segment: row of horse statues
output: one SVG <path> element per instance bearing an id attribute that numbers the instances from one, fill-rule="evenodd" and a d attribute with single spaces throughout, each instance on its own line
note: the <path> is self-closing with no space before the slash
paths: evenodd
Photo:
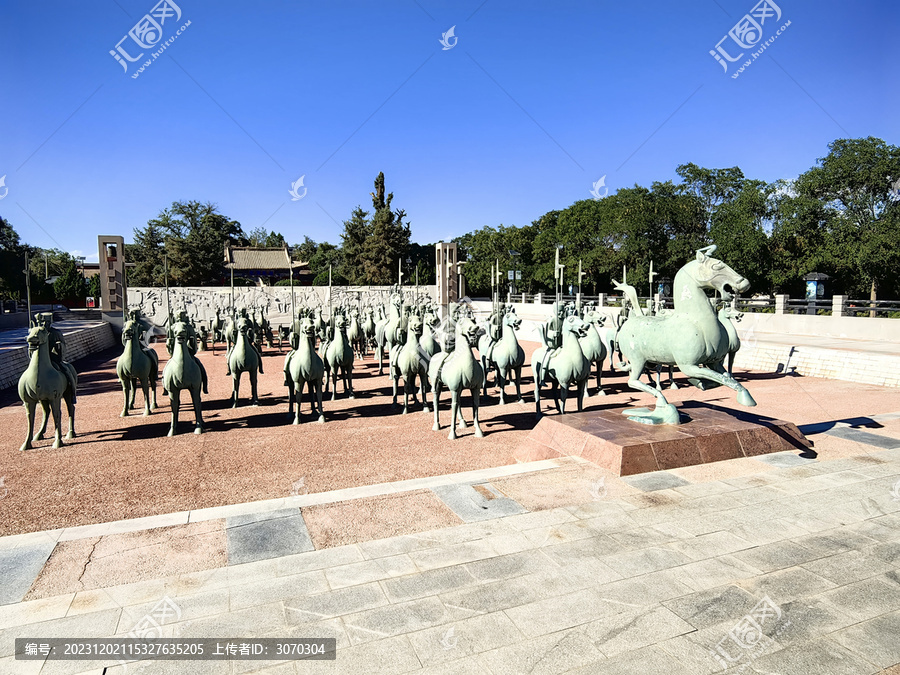
<path id="1" fill-rule="evenodd" d="M 398 287 L 383 306 L 356 307 L 347 302 L 331 307 L 301 307 L 290 326 L 279 328 L 279 344 L 286 337 L 290 347 L 282 366 L 292 422 L 300 425 L 303 390 L 308 392 L 312 417 L 324 423 L 323 395 L 330 392 L 334 401 L 340 380 L 344 395 L 353 399 L 353 364 L 374 350 L 379 374 L 383 374 L 385 352 L 393 393 L 393 407 L 397 407 L 401 380 L 404 395 L 402 413 L 408 413 L 411 401 L 434 415 L 433 430 L 440 430 L 439 403 L 443 388 L 451 391 L 450 439 L 456 438 L 456 425 L 467 426 L 460 410 L 460 394 L 470 392 L 475 436 L 483 436 L 479 420 L 480 397 L 488 392 L 488 376 L 493 374 L 501 405 L 507 403 L 507 385 L 514 384 L 517 402 L 522 403 L 521 374 L 526 355 L 516 336 L 522 324 L 513 306 L 497 303 L 485 321 L 479 323 L 468 303 L 451 304 L 443 320 L 432 300 L 406 304 Z M 627 300 L 618 316 L 605 315 L 592 304 L 555 303 L 550 320 L 537 325 L 541 345 L 531 354 L 536 414 L 541 415 L 541 394 L 548 384 L 557 411 L 565 415 L 569 391 L 574 385 L 577 408 L 581 412 L 592 370 L 596 375 L 597 393 L 602 396 L 602 370 L 607 357 L 612 371 L 628 372 L 628 387 L 655 397 L 656 407 L 625 410 L 630 420 L 647 424 L 680 424 L 680 414 L 664 395 L 661 380 L 662 369 L 676 367 L 699 389 L 722 385 L 734 390 L 741 405 L 755 406 L 752 396 L 732 375 L 733 358 L 740 344 L 734 322 L 741 318 L 729 305 L 734 293 L 747 291 L 749 282 L 713 255 L 715 245 L 702 249 L 675 276 L 674 308 L 640 307 L 634 287 L 615 282 Z M 233 378 L 232 405 L 238 406 L 242 373 L 248 373 L 251 404 L 258 404 L 257 375 L 263 372 L 262 343 L 273 344 L 273 333 L 266 319 L 243 309 L 199 330 L 185 312 L 170 318 L 165 337 L 170 356 L 163 371 L 163 394 L 170 396 L 172 417 L 169 435 L 177 434 L 181 390 L 189 391 L 195 414 L 195 433 L 203 433 L 201 394 L 208 393 L 206 372 L 196 353 L 203 350 L 206 337 L 226 343 L 227 374 Z M 125 349 L 116 366 L 124 395 L 123 417 L 133 408 L 138 385 L 143 391 L 145 416 L 156 408 L 157 352 L 144 341 L 153 326 L 135 309 L 125 323 L 122 338 Z M 48 405 L 57 427 L 56 445 L 60 444 L 59 401 L 66 400 L 70 419 L 70 438 L 74 436 L 74 371 L 57 370 L 62 379 L 54 378 L 57 396 L 42 397 L 22 387 L 35 379 L 33 368 L 50 325 L 36 324 L 27 337 L 33 360 L 18 386 L 29 413 L 29 436 L 22 449 L 30 447 L 35 400 L 43 403 L 46 416 L 38 438 L 45 432 Z M 714 290 L 723 303 L 719 309 L 705 291 Z M 58 369 L 47 353 L 49 368 Z"/>

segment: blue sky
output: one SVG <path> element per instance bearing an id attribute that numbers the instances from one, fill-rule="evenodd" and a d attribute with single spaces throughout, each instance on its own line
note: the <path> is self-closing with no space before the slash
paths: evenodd
<path id="1" fill-rule="evenodd" d="M 897 145 L 900 128 L 897 74 L 900 10 L 895 2 L 776 1 L 782 17 L 769 16 L 755 50 L 789 20 L 790 24 L 736 80 L 731 77 L 747 55 L 724 71 L 709 52 L 755 4 L 752 0 L 699 0 L 692 2 L 513 2 L 505 0 L 348 2 L 180 0 L 162 27 L 162 39 L 126 71 L 109 53 L 155 5 L 155 0 L 94 0 L 90 2 L 5 2 L 0 25 L 0 130 L 0 175 L 7 175 L 0 212 L 29 244 L 82 252 L 95 259 L 97 234 L 130 234 L 176 199 L 211 201 L 248 231 L 259 226 L 282 232 L 292 244 L 307 236 L 338 243 L 341 224 L 357 204 L 369 209 L 374 177 L 383 170 L 396 207 L 407 210 L 415 242 L 434 242 L 488 225 L 526 225 L 546 212 L 589 197 L 592 183 L 604 175 L 608 190 L 675 178 L 675 166 L 688 161 L 710 167 L 740 166 L 748 176 L 768 180 L 791 178 L 810 167 L 834 138 L 876 136 Z M 191 24 L 136 78 L 137 67 L 189 20 Z M 307 193 L 294 202 L 288 190 L 302 175 Z M 444 50 L 440 37 L 455 25 L 453 47 Z M 142 51 L 130 37 L 120 44 L 133 57 Z M 729 37 L 722 45 L 733 56 L 741 51 Z"/>

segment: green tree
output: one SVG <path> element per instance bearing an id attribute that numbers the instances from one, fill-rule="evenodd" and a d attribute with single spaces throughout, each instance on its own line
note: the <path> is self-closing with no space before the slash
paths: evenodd
<path id="1" fill-rule="evenodd" d="M 318 248 L 318 244 L 308 236 L 304 236 L 303 242 L 294 246 L 292 250 L 292 256 L 294 260 L 308 263 L 316 253 Z"/>
<path id="2" fill-rule="evenodd" d="M 8 221 L 0 217 L 0 299 L 5 300 L 10 299 L 17 300 L 25 295 L 24 255 L 26 247 L 21 244 L 19 236 Z"/>
<path id="3" fill-rule="evenodd" d="M 829 144 L 830 153 L 797 179 L 796 188 L 799 195 L 820 201 L 829 215 L 829 229 L 842 254 L 839 259 L 845 286 L 858 291 L 868 290 L 872 301 L 876 300 L 879 287 L 897 289 L 897 270 L 900 264 L 900 206 L 890 198 L 892 183 L 900 177 L 900 148 L 870 136 L 864 139 L 838 139 Z"/>
<path id="4" fill-rule="evenodd" d="M 87 291 L 87 286 L 81 272 L 77 268 L 74 261 L 70 261 L 62 273 L 55 281 L 53 287 L 56 300 L 67 304 L 74 305 L 83 306 Z"/>
<path id="5" fill-rule="evenodd" d="M 388 285 L 396 282 L 398 275 L 398 262 L 405 256 L 410 240 L 410 225 L 402 221 L 406 216 L 405 211 L 401 209 L 394 211 L 390 208 L 394 193 L 388 193 L 385 198 L 385 183 L 383 171 L 375 179 L 375 191 L 372 195 L 374 212 L 370 225 L 370 232 L 363 245 L 362 264 L 366 283 L 376 285 Z"/>
<path id="6" fill-rule="evenodd" d="M 343 264 L 342 275 L 352 283 L 361 285 L 366 283 L 366 275 L 364 265 L 364 252 L 367 240 L 372 232 L 371 225 L 367 219 L 369 213 L 358 206 L 353 211 L 350 219 L 344 222 L 344 231 L 341 235 L 341 247 L 343 251 Z"/>
<path id="7" fill-rule="evenodd" d="M 226 242 L 243 246 L 249 245 L 249 241 L 245 235 L 239 222 L 230 219 L 218 212 L 215 204 L 187 201 L 174 203 L 168 208 L 163 210 L 143 228 L 134 230 L 134 243 L 127 248 L 127 253 L 136 266 L 129 275 L 132 285 L 164 285 L 163 253 L 168 253 L 169 283 L 176 286 L 214 285 L 224 283 L 227 276 L 224 264 L 224 250 Z"/>

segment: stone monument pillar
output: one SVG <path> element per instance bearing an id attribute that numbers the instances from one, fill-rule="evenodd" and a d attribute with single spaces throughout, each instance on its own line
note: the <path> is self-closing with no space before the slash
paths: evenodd
<path id="1" fill-rule="evenodd" d="M 458 248 L 456 242 L 440 242 L 435 245 L 436 261 L 437 300 L 442 312 L 446 312 L 448 304 L 456 302 L 459 298 L 458 289 L 457 264 L 458 258 Z"/>
<path id="2" fill-rule="evenodd" d="M 123 315 L 125 292 L 125 259 L 124 238 L 116 235 L 99 235 L 98 241 L 101 288 L 101 311 L 103 320 L 109 322 L 120 330 L 124 327 Z"/>

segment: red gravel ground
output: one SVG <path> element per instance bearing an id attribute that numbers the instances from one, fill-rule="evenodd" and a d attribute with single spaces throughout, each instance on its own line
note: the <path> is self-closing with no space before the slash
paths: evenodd
<path id="1" fill-rule="evenodd" d="M 244 374 L 240 408 L 230 408 L 231 378 L 225 376 L 223 350 L 199 354 L 210 376 L 210 395 L 203 398 L 207 434 L 193 435 L 193 411 L 182 408 L 181 435 L 167 439 L 170 416 L 167 400 L 158 388 L 160 407 L 151 417 L 142 417 L 138 395 L 138 414 L 121 419 L 122 392 L 114 371 L 118 350 L 92 356 L 76 364 L 81 374 L 76 419 L 77 438 L 60 449 L 52 449 L 52 437 L 26 452 L 18 451 L 25 434 L 25 416 L 13 388 L 0 394 L 0 477 L 7 492 L 0 500 L 0 536 L 288 496 L 300 477 L 308 493 L 513 464 L 513 452 L 535 423 L 530 368 L 523 369 L 525 404 L 496 405 L 496 396 L 480 409 L 485 439 L 475 439 L 470 425 L 455 442 L 447 440 L 449 394 L 443 394 L 442 432 L 431 432 L 432 417 L 417 410 L 405 416 L 391 409 L 390 384 L 386 375 L 379 377 L 371 356 L 355 365 L 356 400 L 347 399 L 340 384 L 338 400 L 325 402 L 327 423 L 315 424 L 304 404 L 306 423 L 295 427 L 288 422 L 286 392 L 282 377 L 283 355 L 268 349 L 259 386 L 260 406 L 248 406 L 249 382 Z M 747 384 L 760 405 L 753 411 L 803 424 L 900 410 L 900 391 L 845 382 L 779 375 L 749 374 Z M 604 378 L 609 396 L 588 398 L 585 409 L 651 404 L 650 396 L 632 394 L 621 377 Z M 667 394 L 673 403 L 688 398 L 716 401 L 728 407 L 738 407 L 731 390 L 685 388 Z M 156 344 L 163 370 L 166 353 L 163 344 Z M 471 422 L 471 409 L 465 396 L 464 415 Z M 536 345 L 524 343 L 528 356 Z"/>

